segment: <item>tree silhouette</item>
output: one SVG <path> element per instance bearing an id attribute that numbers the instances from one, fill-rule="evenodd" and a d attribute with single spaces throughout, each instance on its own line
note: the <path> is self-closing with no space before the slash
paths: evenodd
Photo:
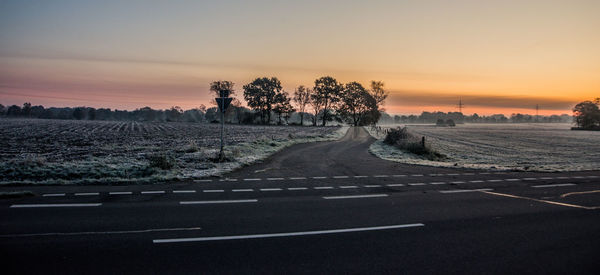
<path id="1" fill-rule="evenodd" d="M 573 108 L 573 112 L 576 124 L 583 129 L 587 129 L 600 128 L 600 110 L 598 106 L 600 99 L 596 99 L 595 102 L 589 101 L 584 101 L 578 104 Z"/>
<path id="2" fill-rule="evenodd" d="M 282 87 L 280 81 L 275 77 L 268 78 L 266 77 L 256 79 L 250 83 L 243 86 L 244 92 L 244 98 L 248 104 L 248 106 L 259 113 L 261 118 L 261 122 L 264 124 L 270 123 L 271 119 L 271 112 L 276 101 L 276 95 L 282 93 Z"/>
<path id="3" fill-rule="evenodd" d="M 282 115 L 283 115 L 287 116 L 286 121 L 287 123 L 287 118 L 289 118 L 289 114 L 295 111 L 293 107 L 290 103 L 290 99 L 287 92 L 282 92 L 275 95 L 275 105 L 273 109 L 273 110 L 278 116 L 278 124 L 282 124 Z"/>
<path id="4" fill-rule="evenodd" d="M 378 107 L 380 111 L 385 111 L 385 109 L 381 108 L 387 98 L 389 94 L 389 92 L 385 91 L 384 88 L 384 83 L 381 81 L 371 81 L 371 85 L 370 83 L 371 88 L 370 93 L 375 100 Z"/>
<path id="5" fill-rule="evenodd" d="M 342 84 L 338 83 L 336 79 L 330 76 L 326 76 L 315 80 L 314 92 L 311 98 L 314 101 L 319 101 L 323 111 L 322 116 L 322 126 L 325 126 L 327 121 L 331 119 L 331 110 L 340 100 L 340 95 L 343 89 Z"/>
<path id="6" fill-rule="evenodd" d="M 355 126 L 364 125 L 378 119 L 380 117 L 376 115 L 372 116 L 379 113 L 376 100 L 359 82 L 351 82 L 346 84 L 342 93 L 341 94 L 341 103 L 339 106 L 338 112 L 343 120 Z"/>
<path id="7" fill-rule="evenodd" d="M 295 90 L 293 99 L 296 104 L 297 104 L 301 122 L 300 121 L 300 125 L 304 125 L 303 121 L 306 108 L 306 106 L 310 103 L 311 99 L 311 95 L 312 91 L 308 88 L 302 85 L 301 85 Z"/>

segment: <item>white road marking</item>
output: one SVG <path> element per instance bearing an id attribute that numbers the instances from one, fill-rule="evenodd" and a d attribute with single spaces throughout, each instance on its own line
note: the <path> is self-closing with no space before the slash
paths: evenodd
<path id="1" fill-rule="evenodd" d="M 308 178 L 304 177 L 291 177 L 288 179 L 293 180 L 305 180 Z"/>
<path id="2" fill-rule="evenodd" d="M 358 188 L 358 186 L 339 186 L 339 188 L 343 189 L 347 189 Z"/>
<path id="3" fill-rule="evenodd" d="M 255 190 L 251 189 L 233 189 L 232 192 L 252 192 Z"/>
<path id="4" fill-rule="evenodd" d="M 72 203 L 68 204 L 15 204 L 10 206 L 10 208 L 39 208 L 58 207 L 95 207 L 100 206 L 103 204 L 101 203 Z"/>
<path id="5" fill-rule="evenodd" d="M 193 227 L 189 228 L 165 228 L 155 229 L 133 230 L 109 231 L 96 231 L 74 232 L 61 232 L 39 233 L 12 234 L 0 235 L 0 237 L 7 237 L 11 238 L 16 237 L 24 237 L 47 236 L 65 236 L 88 235 L 93 235 L 116 234 L 121 234 L 144 233 L 154 232 L 177 231 L 182 231 L 201 230 L 201 227 Z"/>
<path id="6" fill-rule="evenodd" d="M 196 190 L 173 190 L 172 192 L 176 194 L 189 193 L 196 193 Z"/>
<path id="7" fill-rule="evenodd" d="M 561 176 L 559 177 L 555 177 L 558 179 L 569 179 L 569 177 Z"/>
<path id="8" fill-rule="evenodd" d="M 504 180 L 500 179 L 493 179 L 491 180 L 487 180 L 487 182 L 501 182 Z"/>
<path id="9" fill-rule="evenodd" d="M 472 183 L 482 183 L 485 181 L 481 180 L 472 180 L 468 182 Z"/>
<path id="10" fill-rule="evenodd" d="M 445 175 L 449 176 L 457 176 L 460 174 L 456 173 L 450 173 Z"/>
<path id="11" fill-rule="evenodd" d="M 385 186 L 392 187 L 397 187 L 406 186 L 403 184 L 388 184 Z"/>
<path id="12" fill-rule="evenodd" d="M 262 179 L 258 178 L 245 178 L 244 181 L 259 181 Z"/>
<path id="13" fill-rule="evenodd" d="M 76 193 L 73 195 L 78 196 L 96 196 L 100 194 L 97 192 L 90 192 L 88 193 Z"/>
<path id="14" fill-rule="evenodd" d="M 222 189 L 209 189 L 207 190 L 203 190 L 204 193 L 220 193 L 225 191 Z"/>
<path id="15" fill-rule="evenodd" d="M 510 179 L 505 179 L 505 181 L 512 182 L 521 181 L 521 179 L 512 178 Z"/>
<path id="16" fill-rule="evenodd" d="M 328 196 L 322 197 L 325 199 L 346 199 L 365 198 L 384 197 L 388 197 L 388 195 L 386 194 L 369 194 L 365 195 L 359 195 L 341 196 Z"/>
<path id="17" fill-rule="evenodd" d="M 64 196 L 67 194 L 63 193 L 53 193 L 49 194 L 44 194 L 41 196 L 46 197 L 55 197 Z"/>
<path id="18" fill-rule="evenodd" d="M 374 175 L 375 178 L 380 178 L 389 177 L 389 175 Z"/>
<path id="19" fill-rule="evenodd" d="M 438 192 L 446 194 L 455 193 L 463 193 L 470 192 L 487 191 L 491 191 L 494 189 L 485 188 L 487 189 L 465 189 L 447 190 L 441 190 Z"/>
<path id="20" fill-rule="evenodd" d="M 505 172 L 496 172 L 493 174 L 508 174 Z"/>
<path id="21" fill-rule="evenodd" d="M 132 195 L 133 193 L 128 191 L 125 191 L 121 192 L 109 192 L 109 195 Z"/>
<path id="22" fill-rule="evenodd" d="M 532 186 L 530 187 L 537 188 L 541 188 L 558 187 L 570 186 L 574 186 L 577 184 L 570 183 L 566 183 L 564 184 L 554 184 L 542 185 L 538 185 Z"/>
<path id="23" fill-rule="evenodd" d="M 258 190 L 263 191 L 267 191 L 265 192 L 274 191 L 282 191 L 282 189 L 280 188 L 262 188 Z"/>
<path id="24" fill-rule="evenodd" d="M 166 192 L 164 191 L 160 190 L 162 191 L 142 191 L 141 194 L 163 194 Z"/>
<path id="25" fill-rule="evenodd" d="M 307 231 L 280 233 L 257 234 L 247 235 L 237 235 L 223 236 L 207 237 L 187 238 L 157 239 L 153 240 L 153 243 L 164 243 L 187 242 L 215 241 L 228 240 L 251 239 L 262 238 L 285 237 L 328 234 L 343 233 L 367 231 L 384 230 L 417 227 L 422 227 L 426 225 L 419 223 L 415 223 L 413 224 L 406 224 L 382 226 L 357 228 L 337 229 L 329 230 Z"/>
<path id="26" fill-rule="evenodd" d="M 488 175 L 492 173 L 487 172 L 482 172 L 478 174 L 483 175 Z"/>
<path id="27" fill-rule="evenodd" d="M 180 201 L 181 206 L 182 205 L 197 204 L 220 204 L 239 203 L 251 203 L 258 202 L 258 200 L 256 199 L 246 199 L 244 200 L 223 200 L 203 201 Z"/>
<path id="28" fill-rule="evenodd" d="M 421 177 L 425 175 L 421 174 L 413 174 L 410 176 L 417 177 Z"/>
<path id="29" fill-rule="evenodd" d="M 587 178 L 593 179 L 598 178 L 598 176 L 587 176 Z"/>
<path id="30" fill-rule="evenodd" d="M 537 180 L 537 178 L 523 178 L 523 180 L 531 181 L 532 180 Z"/>
<path id="31" fill-rule="evenodd" d="M 461 175 L 476 175 L 473 173 L 464 173 Z"/>
<path id="32" fill-rule="evenodd" d="M 354 178 L 366 178 L 369 176 L 359 175 L 358 176 L 354 176 Z"/>
<path id="33" fill-rule="evenodd" d="M 320 176 L 318 177 L 311 177 L 314 179 L 325 179 L 328 177 Z"/>
<path id="34" fill-rule="evenodd" d="M 328 189 L 333 189 L 333 187 L 329 186 L 321 186 L 317 187 L 315 187 L 313 188 L 317 190 Z"/>
<path id="35" fill-rule="evenodd" d="M 553 177 L 542 177 L 539 179 L 546 180 L 553 179 Z"/>
<path id="36" fill-rule="evenodd" d="M 293 187 L 289 188 L 286 188 L 291 191 L 303 190 L 307 190 L 309 188 L 305 187 Z"/>
<path id="37" fill-rule="evenodd" d="M 453 181 L 450 183 L 455 184 L 461 184 L 466 182 L 464 181 Z"/>
<path id="38" fill-rule="evenodd" d="M 368 188 L 372 188 L 381 187 L 381 185 L 364 185 L 364 187 Z"/>
<path id="39" fill-rule="evenodd" d="M 334 176 L 331 178 L 338 179 L 345 179 L 350 177 L 347 176 Z"/>
<path id="40" fill-rule="evenodd" d="M 446 184 L 446 182 L 432 182 L 429 184 L 435 185 L 439 185 Z"/>
<path id="41" fill-rule="evenodd" d="M 402 174 L 399 174 L 395 175 L 391 175 L 394 177 L 406 177 L 407 175 Z"/>
<path id="42" fill-rule="evenodd" d="M 408 183 L 408 185 L 413 186 L 418 186 L 427 185 L 424 183 Z"/>
<path id="43" fill-rule="evenodd" d="M 577 179 L 582 179 L 585 177 L 581 176 L 574 176 L 570 178 Z"/>
<path id="44" fill-rule="evenodd" d="M 270 181 L 279 180 L 284 180 L 284 178 L 278 177 L 274 178 L 268 178 L 266 179 Z"/>
<path id="45" fill-rule="evenodd" d="M 203 179 L 199 180 L 194 180 L 194 182 L 212 182 L 212 180 L 210 179 Z"/>
<path id="46" fill-rule="evenodd" d="M 443 174 L 429 174 L 429 176 L 443 176 Z"/>

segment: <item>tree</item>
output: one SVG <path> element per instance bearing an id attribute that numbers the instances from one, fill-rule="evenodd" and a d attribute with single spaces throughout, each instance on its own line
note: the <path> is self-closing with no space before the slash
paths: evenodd
<path id="1" fill-rule="evenodd" d="M 0 115 L 4 115 L 6 111 L 6 109 L 4 105 L 0 104 Z"/>
<path id="2" fill-rule="evenodd" d="M 341 103 L 339 106 L 338 112 L 343 120 L 355 126 L 367 125 L 369 123 L 373 123 L 373 120 L 377 121 L 379 117 L 376 113 L 380 115 L 375 98 L 358 82 L 351 82 L 346 84 L 341 96 Z"/>
<path id="3" fill-rule="evenodd" d="M 311 100 L 315 101 L 319 101 L 323 111 L 322 116 L 322 126 L 325 126 L 327 121 L 331 119 L 331 110 L 340 100 L 340 95 L 343 89 L 342 84 L 338 83 L 337 80 L 330 76 L 326 76 L 315 80 L 314 92 L 311 96 Z"/>
<path id="4" fill-rule="evenodd" d="M 287 92 L 282 92 L 275 95 L 275 105 L 273 109 L 273 110 L 278 116 L 278 124 L 282 124 L 282 115 L 285 115 L 286 120 L 286 124 L 290 114 L 295 111 L 293 107 L 290 103 L 290 99 Z"/>
<path id="5" fill-rule="evenodd" d="M 282 92 L 282 87 L 280 81 L 275 77 L 268 78 L 266 77 L 256 79 L 250 83 L 243 86 L 244 92 L 244 98 L 248 104 L 248 106 L 260 114 L 261 122 L 264 124 L 270 123 L 271 119 L 271 112 L 276 101 L 275 97 Z"/>
<path id="6" fill-rule="evenodd" d="M 78 107 L 74 109 L 72 115 L 76 120 L 81 120 L 85 118 L 85 116 L 84 107 Z"/>
<path id="7" fill-rule="evenodd" d="M 596 99 L 594 102 L 590 101 L 584 101 L 576 105 L 573 109 L 573 115 L 575 119 L 575 123 L 580 127 L 584 129 L 592 129 L 598 127 L 600 128 L 600 110 L 598 106 L 600 103 L 600 99 Z"/>
<path id="8" fill-rule="evenodd" d="M 380 108 L 384 103 L 389 94 L 389 92 L 385 91 L 384 88 L 384 83 L 381 81 L 371 81 L 371 88 L 370 92 L 372 96 L 376 101 L 376 103 L 380 111 L 386 111 L 382 108 Z"/>
<path id="9" fill-rule="evenodd" d="M 15 105 L 10 105 L 12 106 L 8 107 L 6 114 L 8 116 L 17 116 L 21 115 L 21 108 L 19 106 Z"/>
<path id="10" fill-rule="evenodd" d="M 306 108 L 306 107 L 311 101 L 311 95 L 312 91 L 308 88 L 302 85 L 301 85 L 295 90 L 293 99 L 296 104 L 297 104 L 301 122 L 300 121 L 300 125 L 304 125 L 303 121 Z"/>
<path id="11" fill-rule="evenodd" d="M 21 115 L 28 117 L 30 116 L 31 112 L 31 103 L 27 102 L 25 103 L 24 103 L 22 108 L 21 111 Z"/>
<path id="12" fill-rule="evenodd" d="M 210 91 L 215 93 L 215 97 L 228 97 L 235 94 L 235 92 L 233 88 L 234 87 L 234 83 L 230 81 L 215 81 L 210 83 Z"/>
<path id="13" fill-rule="evenodd" d="M 168 122 L 173 122 L 180 121 L 182 117 L 183 113 L 183 110 L 178 106 L 172 106 L 171 109 L 165 111 L 166 118 Z"/>

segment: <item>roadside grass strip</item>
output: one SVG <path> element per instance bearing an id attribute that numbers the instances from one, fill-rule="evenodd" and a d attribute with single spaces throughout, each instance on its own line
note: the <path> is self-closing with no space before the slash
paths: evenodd
<path id="1" fill-rule="evenodd" d="M 161 239 L 156 239 L 152 242 L 156 244 L 163 243 L 193 242 L 213 241 L 232 240 L 265 238 L 288 237 L 312 235 L 333 234 L 340 233 L 361 232 L 366 231 L 387 230 L 404 228 L 419 227 L 426 226 L 422 223 L 415 223 L 413 224 L 407 224 L 393 225 L 370 227 L 351 228 L 343 229 L 324 230 L 312 231 L 287 232 L 283 233 L 272 233 L 262 234 L 240 235 L 217 236 L 209 237 L 185 238 Z"/>

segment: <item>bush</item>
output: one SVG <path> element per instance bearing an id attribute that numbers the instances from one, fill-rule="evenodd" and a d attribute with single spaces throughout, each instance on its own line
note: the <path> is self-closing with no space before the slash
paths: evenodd
<path id="1" fill-rule="evenodd" d="M 174 158 L 163 153 L 164 154 L 160 154 L 150 155 L 148 159 L 149 161 L 149 166 L 152 167 L 159 168 L 165 170 L 169 170 L 175 167 L 176 162 Z"/>
<path id="2" fill-rule="evenodd" d="M 446 122 L 446 125 L 449 126 L 453 127 L 457 125 L 455 123 L 452 119 L 448 119 Z"/>
<path id="3" fill-rule="evenodd" d="M 446 157 L 442 154 L 438 153 L 429 146 L 427 144 L 423 144 L 424 139 L 420 139 L 407 131 L 406 127 L 401 129 L 400 127 L 396 129 L 390 129 L 387 134 L 383 142 L 396 147 L 403 151 L 422 156 L 430 160 L 440 160 Z"/>
<path id="4" fill-rule="evenodd" d="M 442 119 L 438 119 L 436 123 L 436 126 L 446 126 L 446 124 L 444 120 Z"/>

